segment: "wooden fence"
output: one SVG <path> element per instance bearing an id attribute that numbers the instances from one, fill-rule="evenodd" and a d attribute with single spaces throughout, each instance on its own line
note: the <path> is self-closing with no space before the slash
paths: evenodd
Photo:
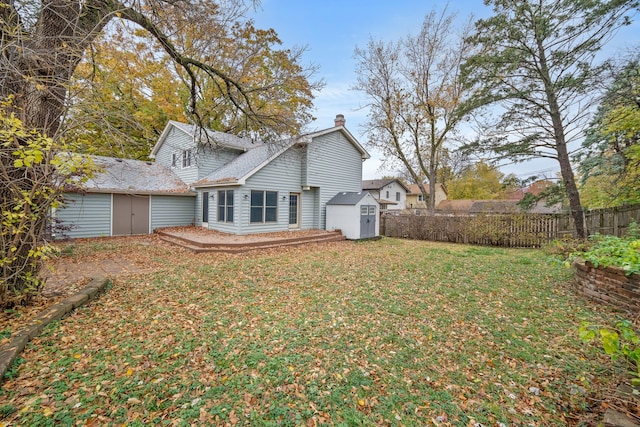
<path id="1" fill-rule="evenodd" d="M 393 214 L 388 213 L 381 216 L 381 234 L 385 236 L 435 241 L 511 247 L 539 247 L 556 239 L 576 236 L 573 220 L 569 214 L 529 214 L 525 213 L 503 214 L 479 214 L 453 215 L 437 214 L 433 215 Z M 640 223 L 640 205 L 585 211 L 587 227 L 590 234 L 609 234 L 623 236 L 632 222 Z"/>

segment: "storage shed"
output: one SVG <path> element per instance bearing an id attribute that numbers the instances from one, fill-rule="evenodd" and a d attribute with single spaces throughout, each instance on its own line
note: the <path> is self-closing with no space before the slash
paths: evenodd
<path id="1" fill-rule="evenodd" d="M 340 192 L 327 202 L 326 209 L 326 230 L 341 230 L 343 234 L 347 239 L 354 240 L 379 237 L 379 219 L 380 206 L 373 196 L 368 192 L 363 192 Z"/>

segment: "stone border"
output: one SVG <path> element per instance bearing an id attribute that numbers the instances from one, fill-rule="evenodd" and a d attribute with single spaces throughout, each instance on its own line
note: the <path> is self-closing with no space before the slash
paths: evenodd
<path id="1" fill-rule="evenodd" d="M 84 305 L 88 302 L 97 298 L 107 287 L 109 280 L 104 276 L 93 278 L 90 283 L 74 295 L 68 297 L 62 301 L 47 308 L 43 311 L 26 325 L 19 328 L 13 335 L 9 343 L 0 348 L 0 382 L 3 380 L 6 373 L 20 353 L 23 351 L 29 341 L 40 334 L 45 327 L 52 322 L 61 319 L 75 309 Z"/>
<path id="2" fill-rule="evenodd" d="M 625 311 L 629 313 L 634 317 L 640 313 L 640 275 L 636 274 L 626 275 L 626 272 L 621 268 L 612 266 L 608 267 L 595 267 L 591 262 L 580 260 L 575 260 L 573 264 L 575 275 L 574 287 L 578 292 L 587 297 L 598 302 L 606 304 Z"/>

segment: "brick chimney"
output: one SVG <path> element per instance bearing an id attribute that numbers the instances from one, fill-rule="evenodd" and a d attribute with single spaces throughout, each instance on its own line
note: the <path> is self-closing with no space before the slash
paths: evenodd
<path id="1" fill-rule="evenodd" d="M 345 126 L 345 123 L 346 121 L 343 114 L 337 114 L 335 120 L 335 126 L 337 127 L 341 126 Z"/>

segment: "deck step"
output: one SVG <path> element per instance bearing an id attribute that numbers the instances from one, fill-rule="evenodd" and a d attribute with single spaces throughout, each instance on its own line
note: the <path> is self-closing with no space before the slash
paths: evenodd
<path id="1" fill-rule="evenodd" d="M 310 235 L 302 237 L 277 239 L 264 241 L 237 243 L 217 243 L 193 241 L 183 237 L 169 234 L 164 232 L 159 232 L 160 238 L 165 241 L 190 250 L 196 253 L 212 252 L 231 253 L 241 253 L 256 250 L 285 247 L 297 246 L 314 243 L 321 243 L 345 241 L 346 237 L 340 233 L 327 233 L 315 235 Z"/>

